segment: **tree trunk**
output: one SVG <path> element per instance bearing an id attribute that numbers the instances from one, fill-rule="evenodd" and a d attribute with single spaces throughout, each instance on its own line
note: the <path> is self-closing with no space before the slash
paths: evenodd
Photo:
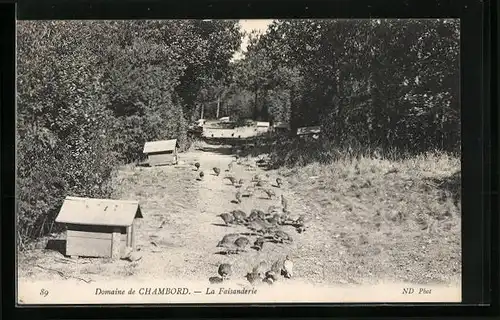
<path id="1" fill-rule="evenodd" d="M 216 115 L 216 119 L 219 119 L 220 105 L 220 97 L 218 97 L 217 100 L 217 108 Z"/>

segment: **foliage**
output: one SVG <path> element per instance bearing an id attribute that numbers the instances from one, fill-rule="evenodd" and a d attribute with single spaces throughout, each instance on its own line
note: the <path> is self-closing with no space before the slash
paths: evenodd
<path id="1" fill-rule="evenodd" d="M 289 120 L 293 131 L 300 126 L 321 125 L 326 139 L 336 142 L 337 148 L 359 143 L 367 147 L 395 148 L 413 153 L 437 149 L 458 152 L 460 147 L 459 62 L 459 26 L 456 20 L 433 19 L 429 20 L 276 20 L 264 35 L 252 41 L 244 60 L 238 63 L 240 86 L 255 93 L 255 104 L 281 105 L 286 107 L 267 107 L 261 117 L 272 119 L 276 117 L 268 109 L 285 110 L 286 117 L 277 116 Z M 257 95 L 264 97 L 258 103 Z"/>
<path id="2" fill-rule="evenodd" d="M 23 21 L 18 24 L 18 142 L 17 148 L 19 209 L 17 214 L 19 243 L 22 247 L 27 241 L 54 230 L 54 220 L 65 196 L 106 197 L 110 195 L 110 181 L 112 173 L 118 162 L 130 162 L 140 160 L 144 141 L 160 139 L 178 138 L 183 148 L 189 148 L 186 133 L 187 123 L 194 108 L 185 104 L 191 102 L 184 89 L 188 88 L 196 97 L 206 83 L 190 82 L 191 77 L 206 77 L 223 81 L 230 58 L 240 42 L 238 25 L 233 21 L 222 21 L 206 25 L 198 21 Z"/>

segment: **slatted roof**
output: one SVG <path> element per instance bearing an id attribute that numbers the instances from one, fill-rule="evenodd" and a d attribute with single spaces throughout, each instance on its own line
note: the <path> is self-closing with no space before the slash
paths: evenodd
<path id="1" fill-rule="evenodd" d="M 144 146 L 143 153 L 147 154 L 148 153 L 172 151 L 176 148 L 174 147 L 179 147 L 179 145 L 177 141 L 177 139 L 173 139 L 169 140 L 155 141 L 150 142 L 146 142 Z"/>
<path id="2" fill-rule="evenodd" d="M 143 218 L 142 213 L 138 201 L 117 200 L 107 199 L 100 199 L 77 197 L 71 197 L 67 196 L 55 221 L 59 223 L 110 226 L 130 226 L 135 218 Z"/>

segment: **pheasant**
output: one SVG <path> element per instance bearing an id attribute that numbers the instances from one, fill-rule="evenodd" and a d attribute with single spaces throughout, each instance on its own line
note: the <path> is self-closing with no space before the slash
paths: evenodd
<path id="1" fill-rule="evenodd" d="M 291 236 L 285 232 L 281 230 L 276 230 L 273 235 L 273 239 L 281 243 L 288 242 L 288 243 L 293 242 L 293 240 Z"/>
<path id="2" fill-rule="evenodd" d="M 220 173 L 220 169 L 216 167 L 214 167 L 213 170 L 216 176 L 219 176 Z"/>
<path id="3" fill-rule="evenodd" d="M 249 240 L 245 237 L 241 237 L 237 239 L 236 239 L 234 243 L 236 245 L 237 249 L 237 251 L 245 251 L 245 250 L 249 243 Z"/>
<path id="4" fill-rule="evenodd" d="M 226 225 L 232 224 L 234 221 L 234 216 L 231 214 L 227 213 L 223 213 L 216 216 L 220 217 L 224 221 Z"/>
<path id="5" fill-rule="evenodd" d="M 218 269 L 218 273 L 222 278 L 224 280 L 228 279 L 232 274 L 232 268 L 230 264 L 224 263 L 225 264 L 221 264 Z"/>
<path id="6" fill-rule="evenodd" d="M 247 273 L 247 275 L 245 277 L 252 285 L 258 281 L 261 281 L 262 279 L 258 274 L 251 272 L 252 273 Z"/>
<path id="7" fill-rule="evenodd" d="M 232 176 L 227 176 L 225 177 L 224 178 L 224 179 L 228 179 L 231 183 L 233 185 L 235 185 L 236 181 L 236 180 L 237 179 Z"/>
<path id="8" fill-rule="evenodd" d="M 284 212 L 286 212 L 288 208 L 288 202 L 286 198 L 285 199 L 284 195 L 281 195 L 281 202 L 283 209 Z"/>
<path id="9" fill-rule="evenodd" d="M 234 210 L 231 212 L 234 217 L 235 220 L 240 223 L 244 223 L 245 222 L 247 217 L 245 212 L 241 210 Z"/>
<path id="10" fill-rule="evenodd" d="M 279 214 L 275 214 L 267 221 L 271 224 L 275 226 L 279 224 L 281 224 L 282 220 L 281 222 L 281 216 Z"/>
<path id="11" fill-rule="evenodd" d="M 199 170 L 200 166 L 200 163 L 198 162 L 195 163 L 196 170 Z"/>
<path id="12" fill-rule="evenodd" d="M 278 188 L 281 188 L 282 183 L 282 179 L 278 177 L 277 179 L 276 177 L 276 184 Z"/>
<path id="13" fill-rule="evenodd" d="M 237 191 L 235 195 L 235 196 L 237 203 L 241 203 L 241 192 L 239 191 Z"/>
<path id="14" fill-rule="evenodd" d="M 229 244 L 233 244 L 235 240 L 239 237 L 239 234 L 231 233 L 233 234 L 229 234 L 225 235 L 217 245 L 217 247 L 222 247 L 225 245 Z"/>
<path id="15" fill-rule="evenodd" d="M 293 274 L 293 263 L 290 259 L 288 255 L 287 255 L 284 262 L 283 263 L 283 268 L 284 276 L 287 278 L 291 278 Z"/>
<path id="16" fill-rule="evenodd" d="M 265 238 L 261 237 L 260 237 L 256 239 L 254 243 L 253 248 L 257 250 L 258 251 L 262 250 L 264 244 L 266 240 Z"/>
<path id="17" fill-rule="evenodd" d="M 265 219 L 265 212 L 261 211 L 263 210 L 256 209 L 252 209 L 251 212 L 251 214 L 254 213 L 254 217 L 255 216 L 261 219 Z"/>
<path id="18" fill-rule="evenodd" d="M 246 222 L 250 222 L 253 221 L 258 217 L 258 213 L 253 210 L 252 210 L 246 220 L 248 221 Z"/>
<path id="19" fill-rule="evenodd" d="M 280 211 L 278 210 L 281 209 L 277 206 L 272 205 L 270 206 L 269 206 L 268 210 L 268 214 L 272 214 Z"/>
<path id="20" fill-rule="evenodd" d="M 212 277 L 210 277 L 209 280 L 210 284 L 215 284 L 223 282 L 224 279 L 216 276 Z"/>
<path id="21" fill-rule="evenodd" d="M 223 248 L 227 255 L 228 254 L 236 253 L 238 252 L 238 248 L 234 242 L 226 242 L 220 241 L 217 247 Z"/>
<path id="22" fill-rule="evenodd" d="M 265 277 L 271 279 L 273 283 L 279 279 L 279 275 L 281 274 L 283 265 L 282 261 L 278 260 L 271 265 L 271 269 L 266 272 Z"/>
<path id="23" fill-rule="evenodd" d="M 265 261 L 261 261 L 260 263 L 253 268 L 252 273 L 256 273 L 257 274 L 261 277 L 263 277 L 264 274 L 267 269 L 267 263 Z"/>
<path id="24" fill-rule="evenodd" d="M 275 192 L 269 189 L 262 189 L 267 195 L 269 199 L 274 199 L 272 198 L 276 196 Z"/>

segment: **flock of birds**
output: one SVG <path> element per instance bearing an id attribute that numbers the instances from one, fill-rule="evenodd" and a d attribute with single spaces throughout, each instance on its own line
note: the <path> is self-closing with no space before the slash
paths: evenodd
<path id="1" fill-rule="evenodd" d="M 299 234 L 306 230 L 305 216 L 301 214 L 298 218 L 292 219 L 288 206 L 288 202 L 284 195 L 280 195 L 281 206 L 270 205 L 267 211 L 252 209 L 248 215 L 245 211 L 238 209 L 216 215 L 223 220 L 225 226 L 244 226 L 251 232 L 247 233 L 228 233 L 218 243 L 216 247 L 222 250 L 221 253 L 228 254 L 238 254 L 245 251 L 249 248 L 259 251 L 268 243 L 292 244 L 293 238 L 279 227 L 285 225 L 293 226 Z M 244 189 L 245 181 L 237 178 L 231 173 L 234 163 L 239 164 L 239 159 L 237 155 L 235 160 L 230 162 L 226 171 L 228 173 L 222 178 L 228 180 L 236 189 L 235 198 L 232 202 L 240 205 L 244 197 L 252 197 L 259 189 L 270 199 L 277 197 L 273 188 L 282 188 L 283 180 L 279 177 L 275 179 L 275 184 L 267 188 L 269 175 L 266 174 L 265 178 L 257 174 Z M 253 285 L 259 282 L 271 284 L 277 281 L 280 277 L 291 278 L 293 274 L 293 263 L 288 255 L 283 259 L 278 259 L 269 265 L 263 260 L 244 277 Z M 231 264 L 225 263 L 219 265 L 218 270 L 219 277 L 209 277 L 210 283 L 220 283 L 230 278 L 233 274 Z M 201 165 L 197 162 L 194 169 L 199 172 L 198 180 L 203 181 L 205 174 L 201 169 Z M 215 176 L 220 176 L 221 172 L 220 168 L 214 166 L 213 171 Z M 255 241 L 251 242 L 248 236 L 256 236 Z"/>

